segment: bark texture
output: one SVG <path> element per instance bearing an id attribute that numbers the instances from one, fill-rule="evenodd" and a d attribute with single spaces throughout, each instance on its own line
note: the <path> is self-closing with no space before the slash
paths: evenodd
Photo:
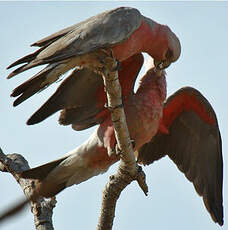
<path id="1" fill-rule="evenodd" d="M 145 175 L 141 169 L 136 163 L 131 141 L 129 135 L 128 128 L 126 123 L 126 119 L 122 102 L 121 89 L 118 77 L 118 63 L 111 54 L 104 61 L 104 65 L 103 69 L 101 73 L 103 77 L 106 92 L 108 101 L 108 107 L 111 113 L 111 117 L 115 132 L 115 136 L 117 141 L 116 152 L 120 154 L 120 162 L 118 170 L 116 174 L 110 177 L 110 181 L 107 183 L 103 192 L 103 197 L 101 211 L 99 220 L 97 230 L 108 230 L 112 229 L 113 221 L 114 220 L 116 203 L 120 195 L 124 188 L 134 180 L 138 181 L 139 185 L 145 194 L 147 195 L 148 190 L 147 186 L 145 182 Z"/>
<path id="2" fill-rule="evenodd" d="M 7 172 L 11 173 L 21 187 L 27 199 L 20 201 L 12 207 L 7 210 L 4 214 L 0 216 L 0 221 L 5 220 L 10 217 L 11 217 L 17 213 L 22 209 L 30 202 L 31 210 L 34 216 L 34 223 L 37 230 L 52 230 L 54 229 L 52 221 L 53 208 L 55 207 L 56 202 L 55 197 L 48 199 L 40 198 L 34 202 L 30 201 L 32 196 L 34 193 L 34 180 L 20 178 L 17 173 L 29 169 L 28 163 L 22 155 L 18 154 L 13 154 L 5 155 L 0 148 L 0 171 Z"/>

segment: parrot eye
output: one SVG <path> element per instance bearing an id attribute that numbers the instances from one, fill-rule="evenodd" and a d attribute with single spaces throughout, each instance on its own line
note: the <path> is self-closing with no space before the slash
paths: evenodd
<path id="1" fill-rule="evenodd" d="M 169 60 L 173 58 L 171 57 L 175 56 L 173 54 L 173 52 L 169 47 L 168 49 L 165 56 L 167 60 L 168 59 Z"/>

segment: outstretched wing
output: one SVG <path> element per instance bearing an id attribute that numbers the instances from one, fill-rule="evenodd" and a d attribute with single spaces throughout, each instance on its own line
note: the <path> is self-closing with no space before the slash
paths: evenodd
<path id="1" fill-rule="evenodd" d="M 86 68 L 82 68 L 74 71 L 69 77 L 65 79 L 56 91 L 40 109 L 31 116 L 27 123 L 30 125 L 40 122 L 56 112 L 62 110 L 59 121 L 62 124 L 66 125 L 73 124 L 75 130 L 81 130 L 102 122 L 105 117 L 109 114 L 108 110 L 104 108 L 104 105 L 107 101 L 106 95 L 104 91 L 103 80 L 101 76 Z M 122 90 L 122 95 L 126 101 L 128 97 L 133 91 L 135 81 L 143 63 L 143 58 L 142 54 L 137 54 L 120 63 L 119 77 Z M 29 86 L 16 101 L 25 96 L 30 89 Z"/>
<path id="2" fill-rule="evenodd" d="M 207 100 L 196 90 L 193 88 L 187 87 L 179 90 L 168 99 L 164 107 L 162 125 L 168 128 L 168 134 L 158 133 L 150 142 L 146 144 L 139 150 L 138 161 L 143 164 L 150 164 L 155 160 L 157 160 L 166 155 L 170 157 L 178 167 L 193 184 L 198 194 L 203 197 L 204 203 L 213 220 L 223 226 L 223 201 L 222 194 L 223 172 L 222 147 L 220 133 L 215 112 Z"/>
<path id="3" fill-rule="evenodd" d="M 100 48 L 110 47 L 123 41 L 129 38 L 132 33 L 139 27 L 142 21 L 142 17 L 140 13 L 137 9 L 125 7 L 121 7 L 116 9 L 105 12 L 60 31 L 41 40 L 31 45 L 40 46 L 41 48 L 35 52 L 24 57 L 11 64 L 8 68 L 14 67 L 19 64 L 27 63 L 12 72 L 8 77 L 9 78 L 26 70 L 39 65 L 50 63 L 59 63 L 62 61 L 73 57 L 91 52 Z"/>

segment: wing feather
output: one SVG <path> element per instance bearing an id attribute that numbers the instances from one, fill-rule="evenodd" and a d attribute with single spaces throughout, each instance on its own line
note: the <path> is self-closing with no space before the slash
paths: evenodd
<path id="1" fill-rule="evenodd" d="M 33 114 L 27 122 L 27 124 L 31 125 L 40 122 L 45 119 L 49 116 L 58 111 L 64 109 L 74 108 L 78 110 L 78 117 L 85 115 L 81 113 L 81 108 L 90 108 L 90 110 L 96 110 L 96 102 L 94 102 L 94 98 L 96 98 L 96 92 L 99 87 L 103 87 L 103 81 L 100 75 L 97 74 L 86 68 L 82 69 L 73 71 L 69 77 L 65 79 L 56 91 L 38 111 Z M 88 109 L 87 113 L 91 112 Z"/>
<path id="2" fill-rule="evenodd" d="M 223 203 L 222 192 L 223 170 L 222 147 L 220 133 L 215 112 L 210 104 L 202 94 L 193 88 L 187 87 L 178 91 L 170 97 L 168 99 L 164 107 L 163 120 L 164 125 L 169 129 L 169 135 L 158 133 L 151 141 L 139 150 L 138 162 L 145 164 L 150 164 L 155 160 L 167 155 L 172 159 L 177 166 L 193 184 L 198 194 L 203 197 L 204 203 L 213 220 L 223 226 Z"/>
<path id="3" fill-rule="evenodd" d="M 142 21 L 142 17 L 140 13 L 137 9 L 125 7 L 121 7 L 116 9 L 105 12 L 90 18 L 82 22 L 67 28 L 45 38 L 33 44 L 35 46 L 42 46 L 39 50 L 32 54 L 25 56 L 12 64 L 7 68 L 9 68 L 22 63 L 28 63 L 9 74 L 9 78 L 14 76 L 26 70 L 39 65 L 61 61 L 80 55 L 94 51 L 98 49 L 112 46 L 121 42 L 129 38 L 132 33 L 139 27 Z"/>
<path id="4" fill-rule="evenodd" d="M 109 113 L 104 107 L 104 105 L 107 101 L 106 95 L 104 91 L 103 80 L 100 75 L 87 68 L 75 69 L 69 77 L 65 79 L 56 91 L 39 110 L 32 115 L 28 121 L 27 124 L 31 125 L 40 122 L 59 110 L 62 110 L 59 120 L 60 124 L 67 125 L 72 124 L 75 130 L 81 130 L 92 126 L 102 122 Z M 120 63 L 119 77 L 122 90 L 122 94 L 126 101 L 133 92 L 134 84 L 143 63 L 143 58 L 142 54 L 137 54 Z M 28 88 L 25 87 L 19 91 L 19 89 L 15 90 L 14 94 L 22 93 L 19 99 L 24 96 L 25 98 L 29 94 L 32 88 Z"/>

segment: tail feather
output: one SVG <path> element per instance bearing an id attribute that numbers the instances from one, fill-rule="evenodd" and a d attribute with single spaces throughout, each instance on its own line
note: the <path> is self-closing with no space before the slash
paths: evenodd
<path id="1" fill-rule="evenodd" d="M 7 79 L 9 79 L 18 74 L 24 71 L 22 70 L 27 67 L 26 66 L 29 64 L 25 64 L 23 65 L 10 73 L 7 77 Z"/>
<path id="2" fill-rule="evenodd" d="M 16 61 L 7 67 L 7 69 L 9 69 L 20 64 L 28 62 L 26 63 L 28 63 L 34 60 L 41 51 L 45 49 L 43 48 L 47 48 L 45 47 L 47 46 L 43 47 L 39 49 L 33 53 L 32 53 L 21 58 Z"/>
<path id="3" fill-rule="evenodd" d="M 23 199 L 18 202 L 13 204 L 13 206 L 9 207 L 0 214 L 0 221 L 1 223 L 8 219 L 9 218 L 16 216 L 19 212 L 23 210 L 30 201 L 29 199 Z"/>
<path id="4" fill-rule="evenodd" d="M 17 106 L 18 105 L 27 99 L 32 96 L 36 93 L 40 91 L 45 88 L 53 82 L 46 84 L 44 83 L 48 76 L 54 68 L 55 67 L 50 68 L 46 68 L 25 82 L 14 89 L 11 95 L 13 97 L 15 97 L 20 96 L 14 101 L 13 106 Z"/>
<path id="5" fill-rule="evenodd" d="M 13 71 L 8 75 L 7 79 L 9 79 L 27 70 L 32 68 L 43 64 L 47 64 L 47 62 L 39 61 L 32 61 L 32 62 L 25 64 L 22 66 Z"/>
<path id="6" fill-rule="evenodd" d="M 77 126 L 93 125 L 98 124 L 99 119 L 96 119 L 96 115 L 99 113 L 100 109 L 92 105 L 88 105 L 88 106 L 74 108 L 70 108 L 64 109 L 61 111 L 59 119 L 59 123 L 62 125 L 68 125 L 73 124 Z M 83 129 L 78 129 L 81 130 Z"/>
<path id="7" fill-rule="evenodd" d="M 75 69 L 61 84 L 56 91 L 28 120 L 27 124 L 30 125 L 38 123 L 42 121 L 51 115 L 58 111 L 64 109 L 60 116 L 59 123 L 65 125 L 74 124 L 79 125 L 83 125 L 83 129 L 97 123 L 96 114 L 103 110 L 102 101 L 100 104 L 102 105 L 97 106 L 97 95 L 99 89 L 103 90 L 103 83 L 101 77 L 90 70 L 85 68 L 86 69 Z M 18 94 L 17 90 L 14 94 Z M 56 68 L 60 70 L 60 67 Z M 31 91 L 34 89 L 30 89 Z"/>
<path id="8" fill-rule="evenodd" d="M 92 136 L 84 143 L 61 158 L 56 160 L 29 170 L 22 172 L 18 175 L 24 178 L 33 179 L 36 190 L 37 196 L 50 197 L 55 195 L 67 187 L 72 186 L 70 185 L 78 184 L 102 173 L 108 170 L 109 166 L 116 162 L 119 159 L 116 155 L 109 157 L 105 148 L 100 146 L 100 140 L 97 134 L 97 129 Z"/>
<path id="9" fill-rule="evenodd" d="M 63 158 L 53 161 L 37 167 L 27 170 L 24 171 L 19 174 L 21 176 L 19 177 L 30 179 L 37 179 L 41 181 L 46 178 L 49 173 L 63 161 L 68 157 L 63 157 Z"/>
<path id="10" fill-rule="evenodd" d="M 28 125 L 33 125 L 38 123 L 44 120 L 48 117 L 50 116 L 61 109 L 61 106 L 57 104 L 52 100 L 49 100 L 44 104 L 28 119 L 27 124 Z"/>
<path id="11" fill-rule="evenodd" d="M 54 63 L 56 64 L 51 64 L 46 67 L 37 74 L 25 82 L 14 89 L 11 95 L 13 97 L 15 97 L 20 96 L 15 100 L 13 105 L 16 106 L 35 94 L 36 93 L 46 88 L 53 83 L 58 80 L 61 75 L 65 72 L 64 67 L 59 63 Z"/>
<path id="12" fill-rule="evenodd" d="M 35 180 L 35 185 L 36 191 L 35 195 L 38 196 L 46 197 L 46 198 L 54 196 L 61 191 L 66 187 L 66 182 L 62 181 L 48 180 L 49 181 L 44 180 L 49 177 L 48 176 L 55 168 L 59 166 L 60 163 L 64 161 L 67 157 L 62 157 L 64 158 L 59 159 L 31 169 L 24 171 L 19 174 L 20 177 L 27 179 L 31 179 Z"/>

